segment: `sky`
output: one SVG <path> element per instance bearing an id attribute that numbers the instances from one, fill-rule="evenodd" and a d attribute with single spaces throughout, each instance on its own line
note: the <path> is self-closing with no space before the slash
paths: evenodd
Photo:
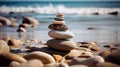
<path id="1" fill-rule="evenodd" d="M 1 1 L 120 1 L 120 0 L 0 0 Z"/>

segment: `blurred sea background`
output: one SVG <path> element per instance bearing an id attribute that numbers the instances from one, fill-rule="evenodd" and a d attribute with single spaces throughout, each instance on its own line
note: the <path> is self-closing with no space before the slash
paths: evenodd
<path id="1" fill-rule="evenodd" d="M 75 37 L 70 40 L 72 40 L 76 42 L 89 41 L 94 41 L 98 43 L 119 43 L 120 41 L 120 15 L 111 15 L 112 12 L 120 12 L 120 1 L 0 1 L 0 16 L 3 16 L 9 18 L 14 17 L 18 17 L 17 23 L 22 23 L 22 16 L 27 16 L 35 18 L 40 21 L 38 22 L 40 23 L 38 27 L 34 29 L 32 28 L 28 29 L 28 31 L 24 33 L 23 32 L 23 37 L 19 37 L 19 35 L 16 31 L 17 27 L 11 27 L 3 26 L 5 27 L 0 27 L 0 38 L 7 36 L 14 38 L 21 39 L 37 39 L 41 41 L 46 41 L 52 38 L 48 36 L 48 31 L 50 31 L 48 28 L 52 21 L 56 16 L 57 13 L 60 12 L 64 14 L 64 19 L 66 23 L 66 24 L 69 28 L 69 30 L 75 34 Z"/>

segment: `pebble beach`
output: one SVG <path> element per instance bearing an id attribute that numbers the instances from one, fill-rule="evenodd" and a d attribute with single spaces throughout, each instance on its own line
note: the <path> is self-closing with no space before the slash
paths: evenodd
<path id="1" fill-rule="evenodd" d="M 118 53 L 120 49 L 120 44 L 116 43 L 112 44 L 100 44 L 96 42 L 90 41 L 75 42 L 75 41 L 71 39 L 75 37 L 74 33 L 69 30 L 69 28 L 64 20 L 64 15 L 61 13 L 57 13 L 56 16 L 51 22 L 48 26 L 49 31 L 48 32 L 48 36 L 52 39 L 46 40 L 48 41 L 43 41 L 36 39 L 35 38 L 31 36 L 26 39 L 24 39 L 25 34 L 30 27 L 30 30 L 33 30 L 32 34 L 34 33 L 35 27 L 39 25 L 38 21 L 36 19 L 29 17 L 26 16 L 24 17 L 23 18 L 22 24 L 15 24 L 8 22 L 8 19 L 6 18 L 1 17 L 1 22 L 2 22 L 3 19 L 5 22 L 5 24 L 1 23 L 1 25 L 1 27 L 7 26 L 16 27 L 16 31 L 18 35 L 15 35 L 20 39 L 13 38 L 9 36 L 5 36 L 1 38 L 0 43 L 0 67 L 40 67 L 102 67 L 100 66 L 107 67 L 120 67 L 119 59 L 120 55 Z M 93 29 L 95 28 L 91 28 L 89 29 Z M 30 38 L 34 38 L 33 39 L 29 39 Z"/>

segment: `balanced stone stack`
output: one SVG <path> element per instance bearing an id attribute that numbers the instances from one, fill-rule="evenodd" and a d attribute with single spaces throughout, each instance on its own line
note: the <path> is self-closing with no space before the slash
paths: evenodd
<path id="1" fill-rule="evenodd" d="M 47 41 L 48 48 L 49 46 L 50 48 L 62 51 L 69 51 L 75 48 L 76 48 L 76 43 L 75 45 L 74 41 L 68 40 L 74 37 L 74 34 L 68 30 L 68 28 L 65 24 L 64 18 L 63 14 L 59 13 L 58 13 L 56 17 L 55 19 L 54 17 L 54 19 L 51 24 L 50 24 L 48 28 L 51 29 L 48 33 L 49 36 L 53 38 L 53 39 Z"/>

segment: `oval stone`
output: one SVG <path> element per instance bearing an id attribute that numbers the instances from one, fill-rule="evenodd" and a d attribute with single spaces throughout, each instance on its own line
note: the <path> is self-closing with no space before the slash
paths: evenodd
<path id="1" fill-rule="evenodd" d="M 54 20 L 53 19 L 52 24 L 65 24 L 65 21 L 58 21 Z"/>
<path id="2" fill-rule="evenodd" d="M 29 60 L 33 59 L 37 59 L 43 62 L 43 64 L 55 63 L 55 59 L 50 55 L 44 52 L 36 51 L 34 52 L 32 52 L 27 55 L 24 56 L 25 59 Z"/>
<path id="3" fill-rule="evenodd" d="M 16 54 L 12 53 L 5 53 L 3 54 L 2 55 L 2 56 L 12 61 L 15 61 L 21 63 L 27 62 L 27 60 L 20 56 Z"/>
<path id="4" fill-rule="evenodd" d="M 54 39 L 50 39 L 52 40 L 48 40 L 47 43 L 48 47 L 58 50 L 69 51 L 75 48 L 76 48 L 76 44 L 72 41 L 70 40 L 66 40 Z"/>
<path id="5" fill-rule="evenodd" d="M 82 58 L 84 59 L 80 58 L 78 58 L 72 59 L 72 61 L 68 64 L 73 65 L 87 65 L 89 67 L 93 67 L 98 63 L 104 63 L 105 62 L 103 58 L 100 56 L 96 56 L 86 59 Z"/>
<path id="6" fill-rule="evenodd" d="M 11 52 L 10 51 L 10 49 L 8 45 L 5 41 L 1 40 L 0 41 L 0 54 L 7 53 Z"/>
<path id="7" fill-rule="evenodd" d="M 74 37 L 74 34 L 72 32 L 68 31 L 60 31 L 56 30 L 52 30 L 48 32 L 48 35 L 53 38 L 60 39 L 69 39 Z"/>

